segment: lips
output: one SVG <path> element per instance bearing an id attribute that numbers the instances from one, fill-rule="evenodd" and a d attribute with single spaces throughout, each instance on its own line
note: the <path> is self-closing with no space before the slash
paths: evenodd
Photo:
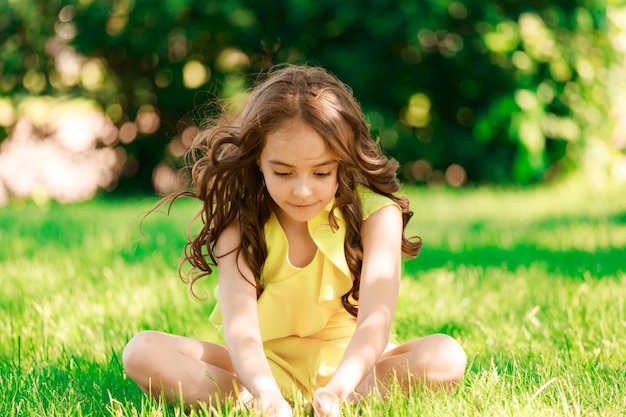
<path id="1" fill-rule="evenodd" d="M 300 209 L 305 209 L 310 208 L 316 205 L 314 204 L 316 203 L 312 203 L 310 204 L 290 204 L 294 207 Z"/>

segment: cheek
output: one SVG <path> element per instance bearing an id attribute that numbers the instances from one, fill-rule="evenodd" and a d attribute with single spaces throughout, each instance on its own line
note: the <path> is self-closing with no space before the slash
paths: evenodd
<path id="1" fill-rule="evenodd" d="M 284 192 L 285 186 L 281 187 L 281 184 L 278 182 L 273 178 L 269 176 L 265 178 L 265 186 L 270 196 L 275 200 L 282 194 L 284 194 L 285 190 Z"/>
<path id="2" fill-rule="evenodd" d="M 337 172 L 334 176 L 334 194 L 336 194 L 338 190 L 339 185 L 338 182 L 339 178 Z"/>
<path id="3" fill-rule="evenodd" d="M 336 196 L 338 191 L 338 185 L 337 181 L 335 181 L 331 184 L 327 185 L 327 189 L 326 187 L 325 194 L 328 196 L 326 197 L 332 198 Z"/>

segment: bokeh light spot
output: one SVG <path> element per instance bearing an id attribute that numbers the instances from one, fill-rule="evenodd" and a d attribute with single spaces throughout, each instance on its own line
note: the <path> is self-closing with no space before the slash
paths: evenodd
<path id="1" fill-rule="evenodd" d="M 582 78 L 588 81 L 592 81 L 595 77 L 595 72 L 592 64 L 586 59 L 582 57 L 578 57 L 576 64 L 576 70 L 581 77 Z"/>
<path id="2" fill-rule="evenodd" d="M 115 0 L 113 3 L 113 13 L 116 14 L 128 14 L 134 9 L 134 5 L 135 1 L 133 0 Z"/>
<path id="3" fill-rule="evenodd" d="M 25 75 L 22 82 L 23 86 L 30 92 L 34 94 L 41 93 L 45 89 L 46 85 L 46 79 L 45 75 L 37 71 L 33 70 L 28 70 Z"/>
<path id="4" fill-rule="evenodd" d="M 73 23 L 69 22 L 57 22 L 54 26 L 55 32 L 61 40 L 62 39 L 68 41 L 72 39 L 76 36 L 77 32 L 77 28 Z"/>
<path id="5" fill-rule="evenodd" d="M 569 81 L 572 77 L 572 71 L 570 67 L 564 58 L 559 56 L 555 56 L 550 61 L 550 71 L 552 75 L 553 79 L 563 82 Z"/>
<path id="6" fill-rule="evenodd" d="M 74 18 L 75 14 L 75 7 L 72 5 L 69 5 L 62 7 L 59 13 L 59 17 L 58 17 L 60 22 L 68 22 L 72 20 Z"/>
<path id="7" fill-rule="evenodd" d="M 515 101 L 518 106 L 522 109 L 526 111 L 532 111 L 540 108 L 540 104 L 536 95 L 532 91 L 524 89 L 520 89 L 515 92 Z"/>
<path id="8" fill-rule="evenodd" d="M 91 59 L 84 63 L 81 69 L 80 74 L 80 79 L 81 83 L 86 89 L 91 90 L 95 90 L 101 87 L 104 79 L 105 70 L 104 67 L 100 61 L 95 59 Z"/>
<path id="9" fill-rule="evenodd" d="M 15 112 L 11 103 L 8 99 L 0 98 L 0 126 L 6 127 L 11 126 L 16 122 L 16 117 Z"/>
<path id="10" fill-rule="evenodd" d="M 418 33 L 418 39 L 421 45 L 426 49 L 432 49 L 438 46 L 438 41 L 436 33 L 428 29 L 421 29 Z"/>
<path id="11" fill-rule="evenodd" d="M 462 50 L 464 46 L 464 42 L 462 37 L 457 33 L 447 33 L 441 42 L 439 42 L 439 49 L 441 54 L 446 57 L 452 57 Z"/>
<path id="12" fill-rule="evenodd" d="M 448 10 L 450 14 L 454 19 L 461 20 L 467 18 L 467 9 L 464 4 L 458 1 L 454 1 L 449 5 Z"/>
<path id="13" fill-rule="evenodd" d="M 534 64 L 532 59 L 525 52 L 517 50 L 513 53 L 512 57 L 512 61 L 513 65 L 523 72 L 527 73 L 531 73 L 534 69 Z"/>
<path id="14" fill-rule="evenodd" d="M 119 134 L 118 135 L 121 142 L 125 144 L 129 144 L 136 139 L 138 131 L 137 126 L 134 122 L 128 121 L 121 126 L 119 130 Z"/>
<path id="15" fill-rule="evenodd" d="M 139 132 L 145 134 L 150 134 L 155 133 L 158 129 L 160 125 L 160 117 L 153 106 L 146 105 L 142 107 L 139 111 L 136 120 L 137 127 Z"/>
<path id="16" fill-rule="evenodd" d="M 240 50 L 233 48 L 226 48 L 221 51 L 217 58 L 216 62 L 216 66 L 222 73 L 237 71 L 250 66 L 250 60 L 248 56 Z"/>
<path id="17" fill-rule="evenodd" d="M 153 171 L 152 178 L 153 185 L 155 192 L 162 195 L 170 193 L 181 188 L 184 184 L 184 178 L 175 171 L 171 167 L 164 163 L 159 163 Z"/>
<path id="18" fill-rule="evenodd" d="M 431 102 L 428 96 L 422 93 L 416 93 L 411 96 L 409 102 L 409 106 L 405 108 L 401 111 L 401 120 L 406 125 L 416 127 L 426 127 L 430 122 L 430 114 Z"/>
<path id="19" fill-rule="evenodd" d="M 467 175 L 465 169 L 461 166 L 457 164 L 452 164 L 446 169 L 445 173 L 445 177 L 448 184 L 454 187 L 459 187 L 465 183 L 467 179 Z"/>
<path id="20" fill-rule="evenodd" d="M 110 117 L 112 121 L 116 123 L 120 121 L 123 116 L 123 110 L 122 106 L 118 103 L 114 103 L 107 106 L 105 113 Z"/>
<path id="21" fill-rule="evenodd" d="M 187 149 L 183 143 L 179 135 L 178 135 L 172 139 L 169 143 L 167 147 L 168 150 L 171 155 L 177 158 L 179 158 L 184 155 Z"/>
<path id="22" fill-rule="evenodd" d="M 497 24 L 494 30 L 485 34 L 484 39 L 486 46 L 492 51 L 498 54 L 504 54 L 516 49 L 519 41 L 517 30 L 517 26 L 514 22 L 508 21 L 504 21 Z"/>
<path id="23" fill-rule="evenodd" d="M 198 127 L 194 126 L 189 126 L 184 129 L 182 133 L 181 138 L 183 145 L 187 148 L 189 148 L 193 142 L 193 140 L 200 131 Z"/>
<path id="24" fill-rule="evenodd" d="M 541 17 L 534 13 L 524 13 L 520 15 L 519 22 L 520 35 L 523 41 L 525 50 L 533 59 L 545 62 L 549 61 L 556 49 L 556 43 Z"/>
<path id="25" fill-rule="evenodd" d="M 179 28 L 174 28 L 168 36 L 168 59 L 172 62 L 179 62 L 183 60 L 188 53 L 187 40 L 184 30 Z"/>
<path id="26" fill-rule="evenodd" d="M 425 160 L 417 160 L 412 166 L 411 170 L 413 175 L 416 180 L 421 181 L 427 181 L 432 174 L 432 168 L 429 162 Z"/>
<path id="27" fill-rule="evenodd" d="M 18 199 L 31 198 L 38 204 L 47 204 L 48 199 L 54 199 L 62 203 L 85 200 L 93 197 L 99 188 L 105 188 L 116 182 L 121 172 L 121 165 L 118 152 L 107 145 L 111 135 L 115 135 L 116 129 L 110 119 L 92 101 L 82 98 L 65 101 L 48 97 L 36 97 L 21 101 L 15 114 L 18 119 L 12 129 L 9 137 L 0 144 L 0 202 L 6 202 L 10 196 Z"/>
<path id="28" fill-rule="evenodd" d="M 128 15 L 123 14 L 121 15 L 114 15 L 109 18 L 106 24 L 106 31 L 109 36 L 116 36 L 120 34 L 128 24 Z"/>
<path id="29" fill-rule="evenodd" d="M 155 76 L 155 85 L 160 88 L 164 88 L 169 86 L 173 80 L 173 72 L 169 69 L 163 69 L 158 72 Z"/>
<path id="30" fill-rule="evenodd" d="M 545 80 L 538 86 L 537 91 L 537 96 L 542 102 L 546 104 L 550 104 L 554 99 L 556 94 L 555 90 L 555 86 L 551 80 Z"/>
<path id="31" fill-rule="evenodd" d="M 196 60 L 191 60 L 184 65 L 183 70 L 183 82 L 185 87 L 191 89 L 197 88 L 204 84 L 208 80 L 210 76 L 210 70 L 204 65 L 200 62 Z"/>
<path id="32" fill-rule="evenodd" d="M 61 83 L 68 87 L 76 85 L 79 81 L 83 58 L 79 57 L 73 49 L 68 47 L 63 47 L 56 55 L 55 66 L 61 77 Z"/>
<path id="33" fill-rule="evenodd" d="M 247 10 L 243 8 L 237 8 L 232 14 L 229 19 L 232 24 L 238 27 L 245 28 L 249 28 L 253 27 L 257 25 L 256 13 L 252 10 Z"/>
<path id="34" fill-rule="evenodd" d="M 531 154 L 539 155 L 545 148 L 545 137 L 541 128 L 537 121 L 528 117 L 520 116 L 519 119 L 519 136 L 520 142 L 528 151 Z"/>

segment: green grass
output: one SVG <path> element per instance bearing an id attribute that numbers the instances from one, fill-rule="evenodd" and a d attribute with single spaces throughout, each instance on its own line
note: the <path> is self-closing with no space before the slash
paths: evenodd
<path id="1" fill-rule="evenodd" d="M 626 412 L 626 187 L 597 190 L 571 183 L 526 190 L 486 188 L 460 190 L 407 188 L 415 212 L 410 231 L 424 238 L 424 250 L 417 259 L 406 262 L 395 326 L 395 338 L 401 341 L 435 332 L 451 333 L 465 347 L 469 360 L 466 378 L 455 394 L 417 393 L 407 398 L 398 394 L 388 403 L 369 399 L 359 406 L 345 407 L 345 416 L 625 416 Z M 139 220 L 155 199 L 100 199 L 72 206 L 17 204 L 0 209 L 0 416 L 181 416 L 180 410 L 146 398 L 124 374 L 119 360 L 124 344 L 138 330 L 151 328 L 220 342 L 220 336 L 208 321 L 213 301 L 195 302 L 177 277 L 177 266 L 188 220 L 196 207 L 191 201 L 176 204 L 170 217 L 154 213 L 144 224 L 145 239 L 139 231 Z M 216 415 L 247 415 L 227 406 Z M 208 280 L 198 287 L 210 295 L 214 283 Z"/>

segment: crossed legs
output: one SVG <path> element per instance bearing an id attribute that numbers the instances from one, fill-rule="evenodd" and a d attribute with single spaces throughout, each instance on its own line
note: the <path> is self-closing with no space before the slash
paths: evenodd
<path id="1" fill-rule="evenodd" d="M 163 395 L 169 401 L 182 401 L 189 405 L 198 403 L 215 404 L 223 402 L 226 398 L 241 399 L 245 400 L 250 399 L 250 393 L 238 382 L 226 348 L 220 345 L 179 336 L 153 331 L 144 331 L 132 338 L 124 350 L 122 358 L 126 372 L 140 387 L 146 393 L 156 397 Z M 436 334 L 410 341 L 387 350 L 381 357 L 374 369 L 357 388 L 356 393 L 363 396 L 373 392 L 386 394 L 391 383 L 397 381 L 406 393 L 411 386 L 421 385 L 435 389 L 454 389 L 464 375 L 466 360 L 465 352 L 454 339 L 446 335 Z"/>

